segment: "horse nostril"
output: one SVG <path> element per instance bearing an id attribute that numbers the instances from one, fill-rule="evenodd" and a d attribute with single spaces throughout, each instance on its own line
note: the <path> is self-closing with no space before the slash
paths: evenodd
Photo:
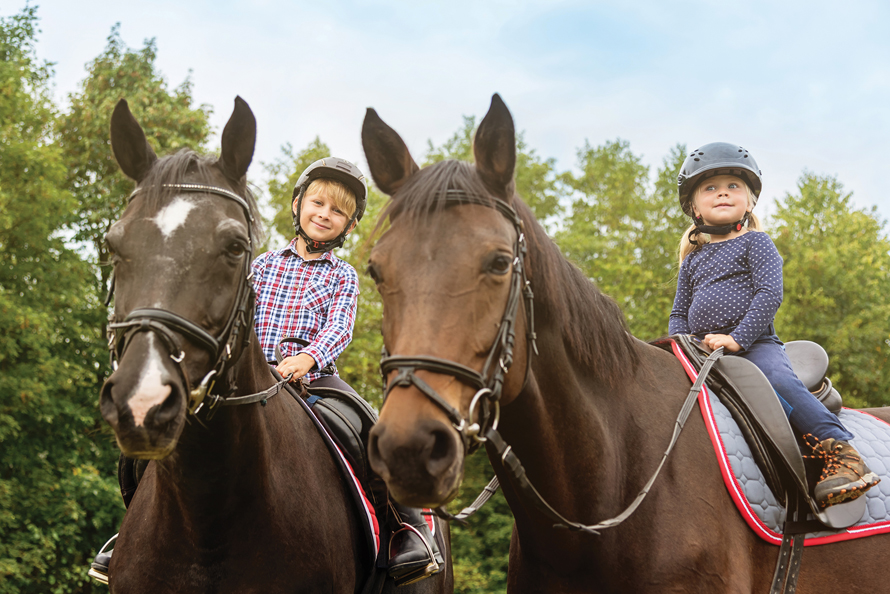
<path id="1" fill-rule="evenodd" d="M 445 471 L 453 462 L 457 452 L 457 446 L 456 439 L 450 430 L 442 428 L 434 430 L 430 432 L 430 437 L 432 444 L 426 466 L 428 471 L 431 476 L 438 476 Z"/>
<path id="2" fill-rule="evenodd" d="M 114 402 L 112 392 L 114 383 L 110 377 L 104 384 L 101 391 L 99 404 L 101 413 L 104 419 L 113 427 L 117 424 L 119 417 L 119 412 L 117 407 Z"/>
<path id="3" fill-rule="evenodd" d="M 380 433 L 382 433 L 382 427 L 378 424 L 369 432 L 368 447 L 368 458 L 371 466 L 375 473 L 385 480 L 389 475 L 388 468 L 382 454 L 380 447 Z"/>
<path id="4" fill-rule="evenodd" d="M 170 385 L 171 390 L 167 397 L 149 413 L 153 417 L 151 421 L 155 426 L 162 426 L 176 419 L 180 412 L 183 405 L 181 394 L 176 385 Z"/>

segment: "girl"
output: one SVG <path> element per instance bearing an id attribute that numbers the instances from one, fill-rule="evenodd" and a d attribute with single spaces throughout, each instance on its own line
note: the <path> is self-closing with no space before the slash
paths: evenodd
<path id="1" fill-rule="evenodd" d="M 723 347 L 727 353 L 744 357 L 757 365 L 773 386 L 794 430 L 817 438 L 815 454 L 825 460 L 824 470 L 813 492 L 817 502 L 824 507 L 857 498 L 881 480 L 866 465 L 857 451 L 847 442 L 854 437 L 806 388 L 793 371 L 782 343 L 774 332 L 773 321 L 783 297 L 782 258 L 752 212 L 762 187 L 761 173 L 751 155 L 742 147 L 726 143 L 711 143 L 691 152 L 684 162 L 678 178 L 680 205 L 693 222 L 681 239 L 679 253 L 680 266 L 677 289 L 669 324 L 669 334 L 695 334 L 710 349 Z"/>

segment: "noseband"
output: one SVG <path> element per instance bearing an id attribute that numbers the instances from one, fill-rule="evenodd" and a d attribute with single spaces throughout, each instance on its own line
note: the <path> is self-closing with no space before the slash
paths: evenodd
<path id="1" fill-rule="evenodd" d="M 415 387 L 445 412 L 455 429 L 461 437 L 465 451 L 473 451 L 488 439 L 484 436 L 490 430 L 496 430 L 499 418 L 499 404 L 505 376 L 512 364 L 515 341 L 515 325 L 521 297 L 525 303 L 528 347 L 527 351 L 526 380 L 529 372 L 532 351 L 537 352 L 533 312 L 533 293 L 526 274 L 525 261 L 527 250 L 523 221 L 512 207 L 502 200 L 487 198 L 452 189 L 446 191 L 445 202 L 449 204 L 473 204 L 495 208 L 513 224 L 517 235 L 514 243 L 511 285 L 504 313 L 498 327 L 498 332 L 481 372 L 450 360 L 429 356 L 391 356 L 384 351 L 380 366 L 384 381 L 393 370 L 396 376 L 384 388 L 384 402 L 394 387 Z M 415 373 L 417 369 L 451 376 L 477 390 L 471 401 L 467 419 Z"/>
<path id="2" fill-rule="evenodd" d="M 131 311 L 123 321 L 109 324 L 109 348 L 113 369 L 117 370 L 118 362 L 136 334 L 143 332 L 151 332 L 158 336 L 168 349 L 172 360 L 176 363 L 185 386 L 190 387 L 189 412 L 195 415 L 202 406 L 205 396 L 212 391 L 216 380 L 230 370 L 232 361 L 237 360 L 240 353 L 249 343 L 253 320 L 254 296 L 251 281 L 251 257 L 245 257 L 234 306 L 219 336 L 213 336 L 197 324 L 171 311 L 154 308 L 141 308 Z M 214 363 L 211 370 L 196 387 L 192 389 L 184 364 L 185 354 L 177 345 L 176 334 L 182 335 L 209 353 Z M 198 184 L 163 184 L 164 188 L 196 193 L 212 194 L 234 201 L 243 210 L 248 226 L 248 247 L 251 254 L 254 244 L 252 225 L 254 221 L 247 200 L 231 191 L 220 187 Z M 226 399 L 218 394 L 211 403 L 211 407 L 221 400 L 225 404 L 239 404 L 262 399 L 250 400 L 244 397 Z M 128 199 L 128 203 L 138 196 L 142 188 L 137 188 Z M 114 276 L 112 282 L 109 301 L 114 292 Z M 228 383 L 230 392 L 235 389 L 231 379 Z M 271 394 L 261 393 L 267 397 Z"/>

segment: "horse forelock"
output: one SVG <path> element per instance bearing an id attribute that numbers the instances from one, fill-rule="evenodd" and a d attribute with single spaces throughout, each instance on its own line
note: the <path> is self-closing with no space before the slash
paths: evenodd
<path id="1" fill-rule="evenodd" d="M 157 161 L 140 185 L 139 196 L 145 207 L 151 210 L 159 210 L 168 204 L 176 196 L 181 194 L 182 190 L 166 187 L 171 184 L 185 183 L 218 186 L 228 189 L 245 198 L 250 210 L 252 220 L 250 232 L 257 246 L 262 243 L 264 234 L 255 198 L 245 180 L 234 183 L 224 176 L 216 165 L 217 157 L 201 155 L 190 149 L 182 149 L 176 153 L 162 158 Z"/>
<path id="2" fill-rule="evenodd" d="M 546 321 L 561 332 L 571 354 L 579 364 L 590 368 L 600 380 L 615 386 L 637 366 L 639 358 L 622 312 L 615 301 L 601 292 L 591 280 L 565 258 L 519 195 L 514 192 L 511 203 L 523 221 L 528 242 L 527 269 L 534 293 L 537 320 Z M 388 219 L 407 217 L 410 223 L 424 220 L 453 203 L 446 203 L 447 190 L 460 190 L 493 203 L 499 199 L 489 194 L 471 163 L 450 160 L 433 164 L 412 175 L 390 200 L 380 217 L 378 228 Z M 543 334 L 539 323 L 536 332 Z"/>

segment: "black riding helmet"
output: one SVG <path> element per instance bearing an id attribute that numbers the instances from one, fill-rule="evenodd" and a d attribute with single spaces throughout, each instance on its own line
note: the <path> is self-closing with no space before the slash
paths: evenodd
<path id="1" fill-rule="evenodd" d="M 682 165 L 678 178 L 678 188 L 680 205 L 684 212 L 694 220 L 699 232 L 722 234 L 728 233 L 733 229 L 740 229 L 747 219 L 747 213 L 741 221 L 728 225 L 713 227 L 704 225 L 701 219 L 696 219 L 692 206 L 692 199 L 694 191 L 702 181 L 710 177 L 721 175 L 731 175 L 742 178 L 751 190 L 755 205 L 762 189 L 762 174 L 754 159 L 747 150 L 740 146 L 728 143 L 717 142 L 705 145 L 690 152 Z"/>
<path id="2" fill-rule="evenodd" d="M 312 163 L 301 175 L 294 188 L 292 201 L 297 200 L 296 212 L 293 216 L 294 229 L 297 235 L 303 238 L 307 245 L 307 252 L 316 253 L 329 251 L 341 246 L 345 241 L 347 235 L 353 223 L 361 220 L 366 208 L 367 200 L 367 190 L 366 179 L 360 170 L 353 164 L 346 160 L 334 157 L 328 157 Z M 337 238 L 324 242 L 319 242 L 309 237 L 300 227 L 299 222 L 303 196 L 313 180 L 322 179 L 329 179 L 342 183 L 354 193 L 356 200 L 356 210 L 346 225 L 343 232 Z"/>

